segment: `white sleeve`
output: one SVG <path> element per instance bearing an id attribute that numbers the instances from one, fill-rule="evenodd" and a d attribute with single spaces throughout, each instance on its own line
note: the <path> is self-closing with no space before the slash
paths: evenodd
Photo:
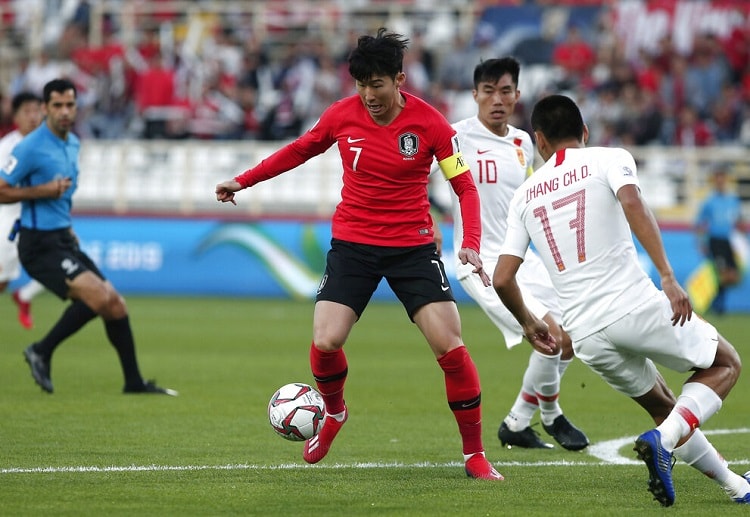
<path id="1" fill-rule="evenodd" d="M 611 149 L 610 155 L 606 157 L 607 161 L 604 170 L 606 170 L 607 180 L 615 196 L 621 187 L 631 184 L 639 186 L 635 161 L 630 153 L 624 149 L 619 148 Z"/>

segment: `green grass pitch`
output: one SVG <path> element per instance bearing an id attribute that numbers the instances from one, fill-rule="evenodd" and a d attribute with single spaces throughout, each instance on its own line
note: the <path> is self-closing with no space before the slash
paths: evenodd
<path id="1" fill-rule="evenodd" d="M 107 344 L 101 323 L 97 319 L 59 348 L 51 366 L 55 394 L 44 394 L 33 382 L 22 356 L 23 347 L 42 336 L 63 310 L 62 302 L 45 293 L 33 305 L 36 327 L 28 332 L 15 322 L 15 309 L 6 293 L 0 316 L 0 515 L 320 515 L 324 516 L 603 515 L 746 515 L 747 509 L 731 503 L 718 486 L 681 462 L 675 467 L 676 504 L 663 510 L 646 491 L 647 471 L 632 451 L 632 438 L 652 426 L 647 414 L 628 399 L 616 393 L 578 361 L 573 363 L 564 377 L 561 404 L 571 420 L 588 434 L 593 446 L 584 451 L 503 449 L 496 436 L 497 428 L 515 398 L 529 354 L 528 344 L 507 351 L 498 332 L 474 304 L 460 304 L 465 340 L 479 369 L 483 390 L 484 439 L 488 457 L 507 479 L 500 483 L 471 480 L 464 475 L 458 431 L 445 401 L 442 373 L 419 332 L 398 304 L 372 303 L 354 329 L 345 348 L 351 368 L 345 393 L 351 416 L 325 461 L 308 467 L 301 459 L 301 443 L 288 442 L 275 435 L 266 419 L 266 403 L 277 387 L 292 381 L 312 382 L 308 363 L 313 303 L 276 300 L 127 297 L 143 375 L 181 392 L 179 398 L 121 395 L 122 379 L 114 350 Z M 703 428 L 737 473 L 750 470 L 750 376 L 745 372 L 720 411 Z M 750 316 L 734 315 L 711 319 L 745 358 L 750 354 Z M 686 377 L 668 372 L 665 376 L 675 392 Z"/>

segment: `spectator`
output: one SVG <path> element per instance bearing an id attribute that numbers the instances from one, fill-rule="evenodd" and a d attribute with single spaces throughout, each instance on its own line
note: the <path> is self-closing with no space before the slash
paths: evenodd
<path id="1" fill-rule="evenodd" d="M 557 44 L 553 50 L 552 59 L 552 63 L 562 69 L 564 73 L 564 82 L 568 85 L 572 85 L 589 79 L 592 70 L 596 62 L 596 55 L 592 47 L 583 37 L 580 27 L 575 22 L 568 25 L 564 39 Z"/>
<path id="2" fill-rule="evenodd" d="M 690 105 L 686 105 L 681 108 L 678 114 L 676 127 L 672 144 L 684 147 L 702 147 L 710 145 L 714 143 L 714 137 L 709 127 L 704 121 L 699 118 L 698 113 L 695 108 Z"/>

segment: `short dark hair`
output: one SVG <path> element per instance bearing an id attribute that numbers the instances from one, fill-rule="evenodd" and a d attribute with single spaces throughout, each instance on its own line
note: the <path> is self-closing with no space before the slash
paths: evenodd
<path id="1" fill-rule="evenodd" d="M 357 46 L 350 54 L 348 59 L 350 75 L 357 81 L 364 82 L 376 75 L 384 75 L 395 79 L 396 75 L 403 70 L 403 57 L 408 45 L 409 40 L 400 34 L 390 33 L 384 28 L 380 28 L 376 36 L 364 35 L 359 37 Z"/>
<path id="2" fill-rule="evenodd" d="M 11 103 L 12 113 L 15 115 L 20 109 L 23 105 L 30 102 L 41 103 L 42 99 L 36 94 L 32 92 L 28 91 L 23 91 L 16 94 L 12 99 Z"/>
<path id="3" fill-rule="evenodd" d="M 482 61 L 475 67 L 473 76 L 474 84 L 474 88 L 477 89 L 480 83 L 485 82 L 496 83 L 500 78 L 506 74 L 510 74 L 513 83 L 517 88 L 518 84 L 520 71 L 520 64 L 516 59 L 510 56 L 500 58 L 495 58 Z"/>
<path id="4" fill-rule="evenodd" d="M 77 97 L 77 90 L 73 82 L 66 78 L 57 78 L 59 79 L 54 79 L 45 84 L 43 91 L 43 100 L 46 105 L 50 100 L 52 92 L 63 93 L 72 89 L 74 93 L 74 97 Z"/>
<path id="5" fill-rule="evenodd" d="M 574 138 L 579 140 L 583 139 L 584 122 L 579 108 L 571 98 L 563 95 L 549 95 L 538 101 L 534 106 L 531 117 L 532 130 L 541 132 L 551 144 Z"/>

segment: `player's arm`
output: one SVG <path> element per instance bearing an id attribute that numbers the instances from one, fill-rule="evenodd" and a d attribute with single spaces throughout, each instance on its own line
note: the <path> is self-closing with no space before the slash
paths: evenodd
<path id="1" fill-rule="evenodd" d="M 46 198 L 59 199 L 72 184 L 71 178 L 61 178 L 55 179 L 43 184 L 25 187 L 16 187 L 11 185 L 3 179 L 0 179 L 0 203 L 5 204 L 28 200 Z"/>
<path id="2" fill-rule="evenodd" d="M 529 311 L 524 302 L 521 291 L 516 280 L 516 274 L 523 261 L 520 257 L 507 254 L 500 254 L 493 276 L 493 287 L 503 303 L 513 315 L 522 327 L 525 336 L 536 350 L 544 354 L 554 354 L 557 350 L 556 341 L 550 332 L 547 323 L 537 317 Z"/>
<path id="3" fill-rule="evenodd" d="M 464 171 L 449 178 L 452 187 L 458 198 L 460 206 L 463 232 L 463 241 L 457 255 L 462 264 L 469 263 L 476 267 L 472 272 L 479 275 L 483 283 L 487 287 L 491 285 L 489 275 L 484 271 L 481 259 L 479 255 L 481 235 L 480 208 L 479 195 L 467 166 Z M 459 161 L 462 161 L 459 154 Z"/>
<path id="4" fill-rule="evenodd" d="M 677 281 L 663 245 L 661 235 L 655 217 L 644 201 L 636 184 L 627 184 L 618 189 L 617 196 L 632 231 L 645 250 L 652 261 L 660 277 L 662 289 L 669 299 L 673 310 L 672 323 L 682 325 L 692 317 L 692 307 L 688 296 Z"/>
<path id="5" fill-rule="evenodd" d="M 323 127 L 328 127 L 323 123 L 326 113 L 315 126 L 292 142 L 273 153 L 254 167 L 243 172 L 232 179 L 217 184 L 215 191 L 217 200 L 223 203 L 230 202 L 236 205 L 235 199 L 235 193 L 243 189 L 248 188 L 260 182 L 268 180 L 294 168 L 304 163 L 313 157 L 326 151 L 334 141 Z"/>

